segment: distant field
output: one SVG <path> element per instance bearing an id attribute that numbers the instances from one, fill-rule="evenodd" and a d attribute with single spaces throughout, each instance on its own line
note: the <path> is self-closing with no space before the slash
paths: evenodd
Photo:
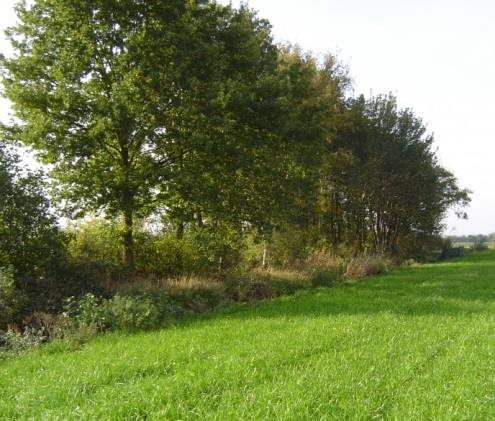
<path id="1" fill-rule="evenodd" d="M 56 344 L 18 358 L 0 363 L 0 419 L 98 420 L 115 419 L 247 420 L 260 419 L 294 420 L 375 419 L 426 420 L 495 419 L 495 252 L 487 251 L 459 260 L 400 270 L 362 282 L 308 292 L 268 302 L 235 307 L 176 327 L 154 332 L 135 334 L 112 334 L 97 338 L 80 351 L 68 352 Z"/>
<path id="2" fill-rule="evenodd" d="M 453 247 L 461 247 L 472 248 L 474 244 L 473 242 L 453 242 Z M 486 246 L 491 249 L 495 249 L 495 242 L 485 242 Z"/>

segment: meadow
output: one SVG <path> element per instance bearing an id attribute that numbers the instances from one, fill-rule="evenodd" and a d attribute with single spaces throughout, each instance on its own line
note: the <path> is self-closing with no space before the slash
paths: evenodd
<path id="1" fill-rule="evenodd" d="M 371 419 L 492 419 L 495 414 L 495 251 L 485 251 L 462 259 L 398 269 L 383 275 L 358 281 L 349 281 L 335 287 L 301 291 L 292 296 L 250 304 L 235 305 L 161 330 L 138 333 L 114 333 L 96 337 L 78 351 L 70 351 L 62 341 L 52 343 L 25 354 L 0 362 L 0 419 L 45 419 L 56 420 L 89 419 L 107 420 L 120 419 L 242 420 L 265 419 L 290 420 Z"/>

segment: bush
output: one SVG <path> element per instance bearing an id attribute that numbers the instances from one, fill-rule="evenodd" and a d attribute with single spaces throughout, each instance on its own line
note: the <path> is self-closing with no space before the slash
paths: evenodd
<path id="1" fill-rule="evenodd" d="M 409 258 L 411 259 L 407 259 L 401 262 L 401 266 L 404 267 L 415 267 L 419 266 L 419 264 L 415 259 Z"/>
<path id="2" fill-rule="evenodd" d="M 149 299 L 142 297 L 136 298 L 117 294 L 109 300 L 105 300 L 102 305 L 103 311 L 102 313 L 108 323 L 108 328 L 112 330 L 116 329 L 127 330 L 144 329 L 157 327 L 159 323 L 159 311 L 153 302 Z"/>
<path id="3" fill-rule="evenodd" d="M 303 228 L 296 225 L 288 225 L 282 230 L 278 230 L 274 232 L 271 238 L 269 247 L 270 265 L 278 267 L 290 268 L 296 266 L 307 257 L 310 247 L 314 242 L 315 237 L 310 228 L 308 227 Z"/>
<path id="4" fill-rule="evenodd" d="M 13 322 L 16 315 L 20 308 L 22 299 L 15 286 L 13 272 L 11 268 L 0 268 L 0 329 L 6 328 L 8 324 Z"/>
<path id="5" fill-rule="evenodd" d="M 8 351 L 17 352 L 25 351 L 35 347 L 47 341 L 48 338 L 45 335 L 43 329 L 27 328 L 22 332 L 16 328 L 9 328 L 7 332 L 0 337 L 0 345 Z"/>
<path id="6" fill-rule="evenodd" d="M 171 292 L 170 297 L 171 302 L 167 305 L 171 312 L 166 316 L 174 318 L 180 317 L 189 314 L 203 312 L 211 310 L 227 300 L 224 290 L 217 288 L 197 288 L 193 289 L 178 289 Z M 163 303 L 162 301 L 161 307 L 163 307 Z"/>
<path id="7" fill-rule="evenodd" d="M 79 298 L 71 297 L 67 298 L 62 316 L 64 321 L 64 329 L 76 329 L 82 326 L 92 326 L 99 331 L 107 330 L 111 325 L 111 318 L 102 304 L 102 299 L 90 293 L 89 293 Z"/>
<path id="8" fill-rule="evenodd" d="M 59 322 L 59 316 L 55 314 L 51 314 L 39 312 L 36 312 L 29 316 L 24 319 L 24 323 L 25 329 L 28 329 L 37 331 L 42 332 L 45 337 L 50 340 L 56 338 L 59 334 L 60 325 Z"/>
<path id="9" fill-rule="evenodd" d="M 385 257 L 379 256 L 370 256 L 362 255 L 354 257 L 348 262 L 346 270 L 344 276 L 349 279 L 357 279 L 378 274 L 387 272 L 389 267 L 389 261 Z"/>
<path id="10" fill-rule="evenodd" d="M 22 283 L 25 289 L 26 302 L 24 304 L 22 309 L 23 316 L 29 315 L 38 312 L 49 313 L 62 313 L 67 297 L 80 297 L 89 293 L 96 295 L 102 295 L 104 291 L 102 281 L 108 275 L 104 268 L 97 263 L 68 261 L 59 262 L 58 267 L 53 268 L 51 272 L 39 277 L 24 279 Z"/>
<path id="11" fill-rule="evenodd" d="M 44 176 L 40 171 L 33 172 L 21 165 L 19 157 L 2 141 L 0 147 L 0 267 L 11 267 L 15 275 L 16 286 L 21 292 L 29 289 L 21 282 L 25 279 L 44 277 L 57 262 L 64 257 L 65 253 L 64 237 L 58 228 L 56 218 L 51 212 L 51 204 L 47 198 L 46 191 L 48 185 Z"/>
<path id="12" fill-rule="evenodd" d="M 321 248 L 312 251 L 306 258 L 304 264 L 305 267 L 313 268 L 332 267 L 338 267 L 342 262 L 342 258 L 338 257 L 333 253 L 325 248 Z"/>
<path id="13" fill-rule="evenodd" d="M 69 325 L 65 325 L 61 332 L 61 338 L 64 340 L 60 343 L 65 343 L 68 348 L 68 350 L 73 351 L 78 350 L 92 338 L 97 335 L 98 331 L 95 325 L 81 325 L 76 327 Z M 60 348 L 65 351 L 64 347 Z"/>
<path id="14" fill-rule="evenodd" d="M 304 288 L 308 288 L 310 285 L 310 280 L 307 279 L 307 276 L 301 273 L 297 274 L 296 273 L 276 272 L 271 272 L 270 275 L 270 286 L 275 292 L 276 296 L 287 295 L 292 295 L 297 291 Z"/>
<path id="15" fill-rule="evenodd" d="M 179 239 L 173 234 L 165 231 L 157 234 L 147 230 L 144 221 L 137 221 L 134 229 L 135 263 L 137 272 L 141 274 L 149 274 L 157 276 L 175 276 L 194 273 L 202 273 L 218 266 L 219 250 L 225 249 L 212 234 L 205 230 L 187 233 L 183 238 Z M 121 222 L 117 220 L 93 219 L 71 227 L 68 232 L 70 238 L 68 249 L 73 261 L 96 266 L 104 270 L 99 273 L 107 280 L 121 276 L 123 270 L 121 259 L 121 234 L 123 227 Z M 216 236 L 221 238 L 221 234 Z"/>
<path id="16" fill-rule="evenodd" d="M 337 270 L 333 269 L 316 269 L 311 275 L 310 281 L 313 287 L 327 287 L 331 286 L 336 283 L 339 279 L 339 274 Z"/>
<path id="17" fill-rule="evenodd" d="M 231 275 L 224 281 L 226 294 L 229 299 L 241 302 L 272 298 L 276 295 L 270 285 L 270 275 L 267 273 L 251 273 L 244 275 Z"/>
<path id="18" fill-rule="evenodd" d="M 69 331 L 83 327 L 94 327 L 97 331 L 114 330 L 120 329 L 125 330 L 143 329 L 157 327 L 161 321 L 159 309 L 151 299 L 141 296 L 137 297 L 127 296 L 122 296 L 118 293 L 110 299 L 104 299 L 97 297 L 92 294 L 87 294 L 79 299 L 72 297 L 68 299 L 63 316 L 65 323 L 65 329 Z"/>
<path id="19" fill-rule="evenodd" d="M 484 242 L 474 242 L 471 248 L 473 252 L 474 251 L 478 252 L 481 251 L 485 251 L 489 249 L 488 245 Z"/>
<path id="20" fill-rule="evenodd" d="M 104 266 L 110 269 L 114 269 L 120 267 L 121 263 L 121 253 L 119 241 L 120 235 L 120 227 L 118 222 L 109 221 L 104 219 L 92 219 L 69 228 L 68 232 L 70 239 L 68 246 L 69 252 L 73 259 L 78 261 L 98 263 L 100 266 Z"/>
<path id="21" fill-rule="evenodd" d="M 136 240 L 136 265 L 138 270 L 147 273 L 151 273 L 160 276 L 177 276 L 182 274 L 199 273 L 208 268 L 209 264 L 208 260 L 201 252 L 197 244 L 190 238 L 177 239 L 172 235 L 165 233 L 155 236 L 149 234 L 141 233 L 140 237 L 141 241 Z"/>

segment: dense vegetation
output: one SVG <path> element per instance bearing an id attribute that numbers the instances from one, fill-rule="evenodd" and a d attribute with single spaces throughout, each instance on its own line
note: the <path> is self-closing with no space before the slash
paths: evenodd
<path id="1" fill-rule="evenodd" d="M 77 352 L 70 352 L 64 343 L 53 343 L 34 352 L 0 363 L 0 417 L 6 419 L 266 419 L 437 419 L 491 419 L 495 410 L 492 394 L 494 385 L 493 375 L 495 271 L 495 253 L 491 251 L 472 255 L 464 259 L 403 269 L 359 283 L 351 283 L 248 306 L 238 306 L 160 331 L 134 334 L 117 333 L 96 339 Z"/>
<path id="2" fill-rule="evenodd" d="M 327 275 L 315 275 L 314 279 L 337 279 L 374 255 L 398 259 L 431 257 L 439 249 L 443 216 L 448 210 L 468 203 L 468 192 L 459 187 L 454 176 L 437 162 L 431 136 L 420 118 L 408 109 L 400 109 L 394 96 L 352 97 L 348 72 L 332 54 L 322 61 L 296 48 L 273 44 L 270 24 L 245 6 L 237 9 L 210 1 L 74 0 L 39 0 L 17 4 L 18 24 L 7 32 L 16 54 L 1 59 L 4 94 L 12 103 L 14 118 L 3 127 L 0 151 L 0 272 L 0 330 L 12 322 L 27 323 L 25 317 L 35 313 L 60 313 L 69 296 L 82 297 L 82 307 L 89 303 L 88 292 L 114 317 L 141 303 L 146 314 L 146 299 L 135 291 L 125 296 L 124 289 L 167 286 L 170 279 L 210 278 L 224 286 L 248 276 L 266 289 L 268 273 L 245 275 L 261 267 L 298 270 L 301 276 L 313 276 L 317 268 Z M 30 147 L 49 172 L 47 181 L 22 169 L 7 145 Z M 69 221 L 64 228 L 59 227 L 54 212 L 61 212 Z M 249 297 L 265 297 L 266 293 L 250 292 Z M 237 298 L 228 292 L 221 297 Z"/>

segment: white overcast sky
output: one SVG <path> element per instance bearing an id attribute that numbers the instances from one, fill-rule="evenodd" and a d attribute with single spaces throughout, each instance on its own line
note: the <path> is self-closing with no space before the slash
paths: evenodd
<path id="1" fill-rule="evenodd" d="M 251 0 L 248 4 L 271 22 L 276 40 L 295 43 L 317 54 L 336 53 L 348 65 L 355 84 L 355 93 L 374 94 L 391 92 L 397 95 L 401 106 L 412 108 L 425 121 L 435 137 L 441 163 L 456 174 L 462 186 L 473 190 L 471 206 L 468 210 L 469 220 L 461 222 L 452 216 L 448 218 L 447 233 L 460 234 L 495 232 L 495 194 L 492 181 L 494 174 L 495 133 L 492 128 L 495 118 L 495 2 L 491 0 L 295 0 Z M 14 20 L 13 6 L 16 0 L 0 0 L 0 30 L 12 24 Z M 0 50 L 8 53 L 8 46 L 2 33 L 0 37 Z M 8 112 L 8 107 L 4 102 L 0 107 L 0 118 L 4 119 Z M 234 0 L 236 7 L 240 1 Z"/>

